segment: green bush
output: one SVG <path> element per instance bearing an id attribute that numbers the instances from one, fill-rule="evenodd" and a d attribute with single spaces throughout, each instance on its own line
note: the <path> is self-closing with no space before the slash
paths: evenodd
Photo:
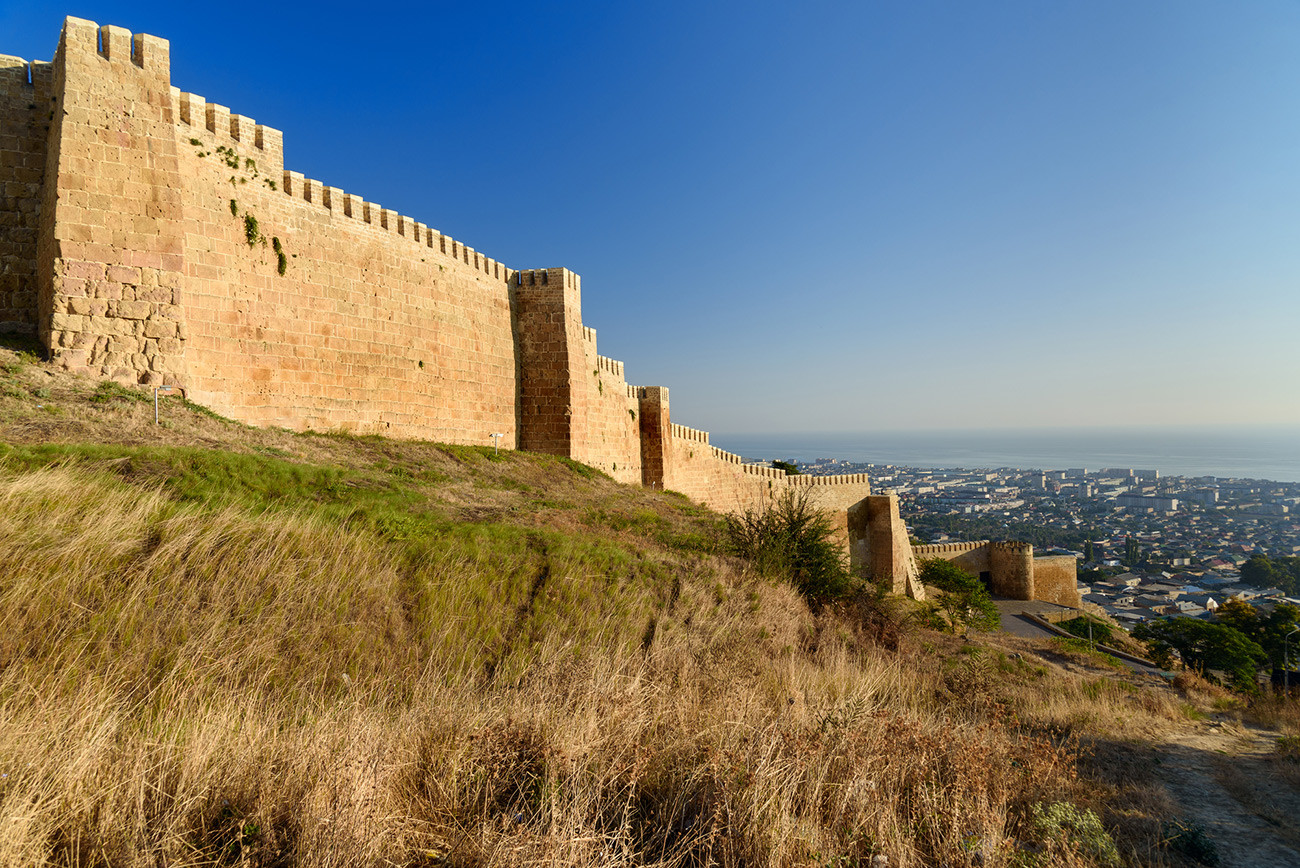
<path id="1" fill-rule="evenodd" d="M 1109 644 L 1113 637 L 1112 627 L 1106 623 L 1085 616 L 1081 616 L 1066 621 L 1060 622 L 1057 626 L 1083 639 L 1091 639 L 1096 643 Z"/>
<path id="2" fill-rule="evenodd" d="M 1195 822 L 1174 820 L 1162 824 L 1162 836 L 1169 850 L 1187 857 L 1200 864 L 1213 867 L 1222 864 L 1216 843 L 1206 832 L 1204 828 Z"/>
<path id="3" fill-rule="evenodd" d="M 988 593 L 976 576 L 942 558 L 923 559 L 919 565 L 919 576 L 922 583 L 940 591 L 936 601 L 939 607 L 946 612 L 954 630 L 960 625 L 982 630 L 994 630 L 1000 625 L 1000 614 Z"/>
<path id="4" fill-rule="evenodd" d="M 1121 861 L 1116 845 L 1093 811 L 1079 808 L 1068 802 L 1057 802 L 1046 806 L 1037 802 L 1031 807 L 1034 830 L 1045 842 L 1064 846 L 1092 857 L 1101 865 L 1119 866 Z"/>
<path id="5" fill-rule="evenodd" d="M 791 582 L 807 599 L 823 601 L 847 596 L 855 588 L 842 549 L 832 538 L 833 530 L 829 515 L 811 505 L 806 489 L 797 492 L 787 490 L 777 499 L 763 507 L 728 516 L 725 521 L 725 533 L 728 546 L 733 553 L 750 561 L 764 574 Z"/>

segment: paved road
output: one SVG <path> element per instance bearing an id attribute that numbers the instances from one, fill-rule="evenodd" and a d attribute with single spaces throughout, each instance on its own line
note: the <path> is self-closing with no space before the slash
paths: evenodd
<path id="1" fill-rule="evenodd" d="M 1001 616 L 1001 627 L 1005 632 L 1018 637 L 1032 639 L 1050 639 L 1059 635 L 1030 620 L 1024 615 L 1028 612 L 1039 615 L 1049 612 L 1061 610 L 1065 607 L 1039 601 L 1021 601 L 994 599 Z M 1120 658 L 1116 658 L 1136 672 L 1153 675 L 1160 675 L 1160 669 Z"/>
<path id="2" fill-rule="evenodd" d="M 1001 629 L 1017 637 L 1035 639 L 1056 637 L 1056 634 L 1034 623 L 1022 615 L 1015 613 L 1005 613 L 1001 614 Z"/>

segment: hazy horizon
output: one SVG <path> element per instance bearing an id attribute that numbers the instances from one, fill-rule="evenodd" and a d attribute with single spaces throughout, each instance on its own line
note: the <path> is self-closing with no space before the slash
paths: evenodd
<path id="1" fill-rule="evenodd" d="M 1300 424 L 1300 243 L 1300 4 L 1271 0 L 1244 5 L 1162 0 L 823 3 L 429 4 L 407 8 L 288 2 L 253 21 L 220 5 L 91 0 L 0 4 L 0 53 L 49 60 L 65 13 L 170 39 L 173 84 L 284 132 L 286 167 L 422 221 L 515 268 L 566 266 L 583 275 L 583 320 L 599 332 L 600 353 L 624 361 L 629 383 L 670 387 L 674 420 L 710 431 L 774 432 L 793 423 L 814 430 L 1065 427 L 1134 424 Z"/>
<path id="2" fill-rule="evenodd" d="M 1121 468 L 1156 470 L 1167 476 L 1243 477 L 1300 483 L 1300 425 L 1267 425 L 1261 426 L 1133 426 L 1032 428 L 1018 429 L 933 429 L 924 431 L 814 432 L 783 434 L 740 433 L 711 435 L 711 444 L 753 460 L 808 460 L 834 458 L 861 463 L 890 464 L 928 468 L 988 468 L 1009 467 L 1046 470 Z"/>

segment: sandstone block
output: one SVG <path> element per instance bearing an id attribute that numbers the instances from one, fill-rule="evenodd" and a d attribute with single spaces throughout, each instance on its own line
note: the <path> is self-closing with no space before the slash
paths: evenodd
<path id="1" fill-rule="evenodd" d="M 176 323 L 164 320 L 151 320 L 145 323 L 144 334 L 146 338 L 173 338 L 176 334 Z"/>
<path id="2" fill-rule="evenodd" d="M 134 320 L 143 320 L 147 318 L 152 311 L 152 305 L 147 302 L 122 300 L 117 305 L 117 315 L 122 318 Z"/>
<path id="3" fill-rule="evenodd" d="M 135 285 L 140 283 L 141 279 L 140 269 L 136 267 L 109 265 L 106 274 L 108 280 L 119 283 Z"/>

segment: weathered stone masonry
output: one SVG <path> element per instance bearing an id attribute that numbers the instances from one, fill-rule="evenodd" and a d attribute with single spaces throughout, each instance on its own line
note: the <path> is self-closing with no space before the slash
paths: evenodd
<path id="1" fill-rule="evenodd" d="M 171 84 L 168 41 L 68 17 L 52 63 L 0 56 L 0 331 L 36 333 L 53 360 L 70 370 L 131 383 L 181 385 L 192 399 L 248 424 L 366 433 L 485 445 L 501 434 L 500 445 L 566 456 L 596 466 L 620 481 L 676 490 L 723 512 L 753 508 L 785 491 L 803 491 L 835 516 L 859 568 L 901 593 L 920 595 L 915 558 L 942 555 L 988 575 L 997 593 L 1077 604 L 1073 559 L 1034 558 L 1031 547 L 1015 543 L 980 543 L 912 551 L 894 497 L 872 497 L 866 474 L 811 478 L 751 464 L 710 444 L 708 433 L 672 423 L 667 388 L 627 384 L 623 363 L 598 353 L 596 332 L 581 322 L 581 277 L 565 268 L 515 270 L 411 218 L 285 169 L 282 133 Z"/>
<path id="2" fill-rule="evenodd" d="M 621 481 L 672 489 L 723 510 L 751 507 L 792 486 L 808 486 L 816 502 L 839 513 L 870 492 L 865 474 L 810 481 L 751 464 L 708 444 L 708 434 L 671 423 L 667 388 L 628 385 L 622 362 L 598 354 L 595 330 L 581 323 L 581 278 L 565 268 L 514 270 L 420 222 L 286 169 L 282 133 L 171 84 L 168 41 L 68 17 L 51 64 L 0 56 L 0 330 L 37 333 L 53 360 L 70 370 L 128 383 L 182 385 L 191 399 L 249 424 L 368 433 L 485 445 L 501 433 L 501 445 L 567 456 L 599 467 Z"/>

